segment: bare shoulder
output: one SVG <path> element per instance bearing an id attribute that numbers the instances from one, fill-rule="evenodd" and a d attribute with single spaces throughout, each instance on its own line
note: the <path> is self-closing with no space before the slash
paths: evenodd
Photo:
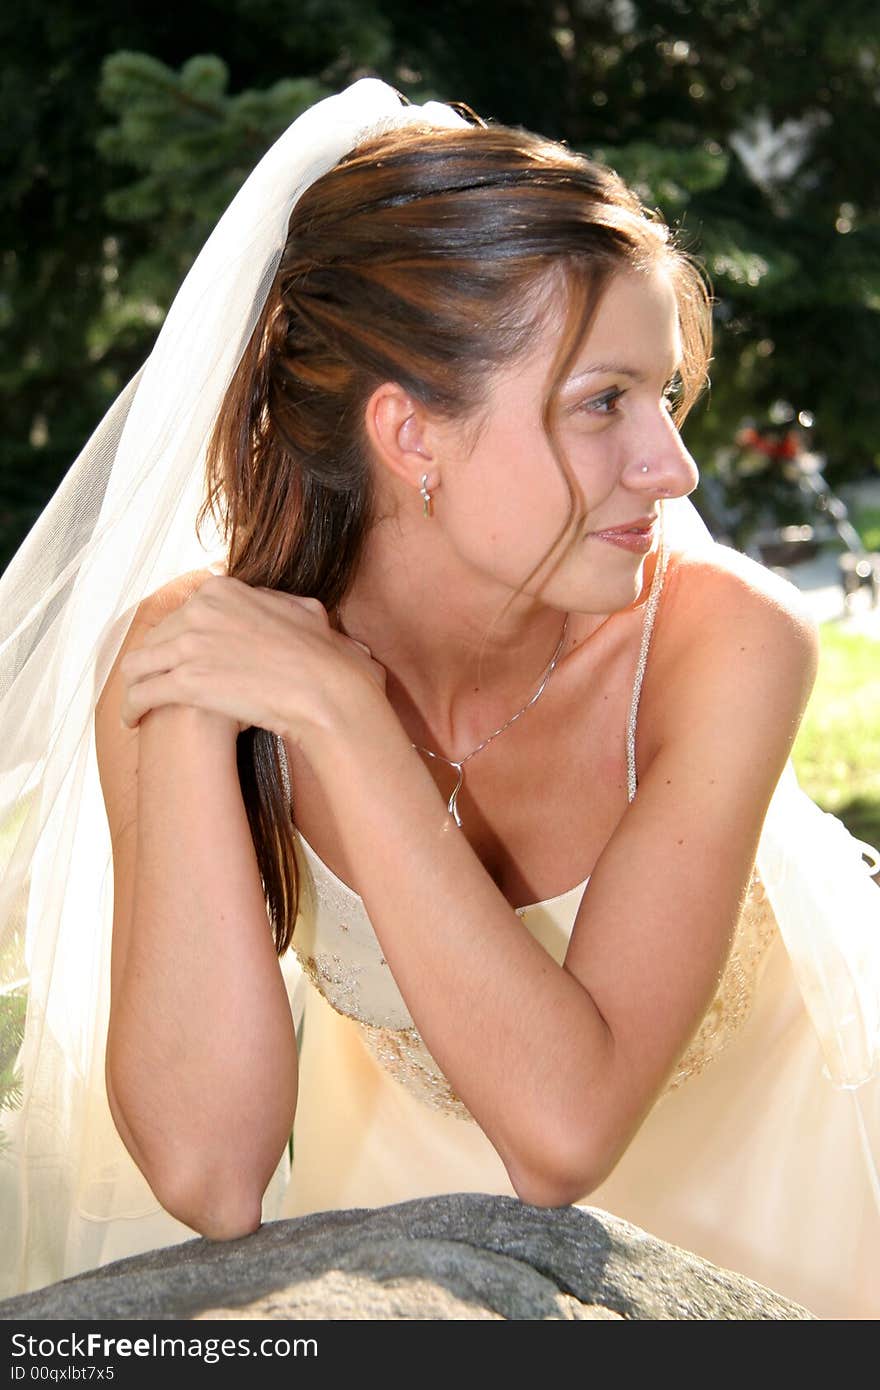
<path id="1" fill-rule="evenodd" d="M 697 550 L 674 552 L 669 561 L 674 584 L 685 592 L 689 606 L 696 608 L 702 600 L 704 611 L 719 604 L 727 611 L 741 610 L 743 614 L 773 611 L 781 616 L 804 622 L 809 627 L 815 626 L 803 596 L 793 583 L 745 554 L 730 547 L 717 544 Z"/>
<path id="2" fill-rule="evenodd" d="M 104 682 L 96 707 L 99 734 L 103 732 L 106 711 L 111 704 L 115 715 L 118 708 L 121 692 L 120 663 L 128 651 L 140 645 L 148 631 L 187 600 L 214 571 L 209 568 L 200 568 L 176 576 L 145 597 L 137 604 L 107 677 Z M 115 730 L 118 720 L 114 719 L 111 726 Z"/>
<path id="3" fill-rule="evenodd" d="M 143 599 L 138 606 L 133 621 L 153 625 L 189 599 L 204 582 L 216 572 L 208 568 L 199 568 L 176 576 Z"/>
<path id="4" fill-rule="evenodd" d="M 713 711 L 719 720 L 726 708 L 724 732 L 733 737 L 755 721 L 775 723 L 781 739 L 793 737 L 815 682 L 819 661 L 819 629 L 796 586 L 743 554 L 718 544 L 693 552 L 672 552 L 645 681 L 646 727 L 650 729 L 650 745 L 655 751 L 669 740 L 691 741 L 695 722 L 704 711 Z"/>
<path id="5" fill-rule="evenodd" d="M 761 660 L 788 665 L 800 655 L 807 666 L 814 665 L 818 654 L 818 627 L 801 593 L 794 584 L 744 554 L 729 547 L 718 544 L 692 552 L 675 552 L 670 558 L 668 589 L 663 602 L 666 643 L 675 659 L 693 661 L 712 652 L 716 660 L 725 648 L 738 658 L 761 652 Z"/>

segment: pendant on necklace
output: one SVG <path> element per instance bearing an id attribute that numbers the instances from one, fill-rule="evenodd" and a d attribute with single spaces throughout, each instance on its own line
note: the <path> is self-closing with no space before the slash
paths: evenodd
<path id="1" fill-rule="evenodd" d="M 460 830 L 462 827 L 462 821 L 458 810 L 457 799 L 463 785 L 463 765 L 464 758 L 461 762 L 448 759 L 422 746 L 413 744 L 413 748 L 438 761 L 442 761 L 457 772 L 457 783 L 447 801 L 447 810 L 453 817 L 456 825 Z"/>
<path id="2" fill-rule="evenodd" d="M 412 744 L 413 748 L 436 760 L 442 761 L 457 771 L 457 783 L 447 802 L 447 810 L 453 816 L 456 826 L 461 829 L 462 823 L 458 810 L 457 799 L 463 785 L 463 764 L 483 749 L 522 716 L 541 696 L 555 668 L 565 640 L 570 615 L 567 613 L 556 649 L 537 689 L 528 701 L 502 725 L 492 733 L 460 760 L 451 760 L 420 745 Z"/>
<path id="3" fill-rule="evenodd" d="M 457 827 L 462 829 L 462 822 L 458 811 L 457 802 L 458 795 L 463 785 L 463 769 L 460 763 L 450 762 L 450 766 L 457 770 L 458 776 L 457 783 L 447 802 L 447 809 L 453 816 Z"/>

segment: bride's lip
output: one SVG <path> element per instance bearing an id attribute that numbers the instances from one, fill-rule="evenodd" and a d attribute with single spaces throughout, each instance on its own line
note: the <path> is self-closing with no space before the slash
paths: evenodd
<path id="1" fill-rule="evenodd" d="M 603 541 L 637 553 L 644 553 L 651 549 L 655 534 L 655 524 L 634 524 L 628 527 L 609 528 L 608 530 L 590 532 L 587 537 Z"/>
<path id="2" fill-rule="evenodd" d="M 647 530 L 652 528 L 658 519 L 658 514 L 644 514 L 627 522 L 612 527 L 602 528 L 591 534 L 610 534 L 618 532 L 627 532 Z"/>

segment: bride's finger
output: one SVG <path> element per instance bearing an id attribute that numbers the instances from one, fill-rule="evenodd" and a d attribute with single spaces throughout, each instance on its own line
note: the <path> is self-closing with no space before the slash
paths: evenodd
<path id="1" fill-rule="evenodd" d="M 186 612 L 187 603 L 184 603 L 167 614 L 149 628 L 140 639 L 138 647 L 132 649 L 127 655 L 133 655 L 140 651 L 148 650 L 171 640 L 189 629 L 191 622 L 191 614 Z"/>
<path id="2" fill-rule="evenodd" d="M 286 598 L 292 601 L 301 609 L 309 613 L 320 622 L 322 626 L 330 627 L 330 620 L 328 612 L 324 604 L 316 598 L 290 594 L 285 594 Z"/>
<path id="3" fill-rule="evenodd" d="M 180 689 L 173 683 L 173 678 L 166 673 L 161 673 L 141 680 L 127 689 L 121 703 L 120 714 L 123 727 L 135 728 L 145 713 L 166 704 L 181 703 Z"/>
<path id="4" fill-rule="evenodd" d="M 383 691 L 386 689 L 387 676 L 386 668 L 372 656 L 371 649 L 364 643 L 345 634 L 340 634 L 352 645 L 364 653 L 367 658 L 371 676 Z"/>
<path id="5" fill-rule="evenodd" d="M 174 638 L 146 646 L 134 648 L 125 654 L 120 662 L 119 669 L 127 683 L 139 682 L 149 675 L 171 670 L 179 662 L 181 653 L 173 644 Z"/>
<path id="6" fill-rule="evenodd" d="M 237 719 L 230 709 L 223 707 L 223 699 L 214 686 L 177 669 L 165 671 L 161 670 L 145 676 L 127 688 L 121 701 L 120 714 L 124 726 L 133 728 L 149 710 L 169 705 L 187 705 L 225 715 Z"/>

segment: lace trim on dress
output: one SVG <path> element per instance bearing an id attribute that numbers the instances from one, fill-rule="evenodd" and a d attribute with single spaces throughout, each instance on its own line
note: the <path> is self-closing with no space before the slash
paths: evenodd
<path id="1" fill-rule="evenodd" d="M 728 1047 L 751 1013 L 763 962 L 779 928 L 757 869 L 752 874 L 743 907 L 719 987 L 694 1037 L 677 1064 L 675 1071 L 658 1101 L 693 1077 L 698 1075 Z"/>
<path id="2" fill-rule="evenodd" d="M 414 1025 L 400 1027 L 379 1025 L 363 1011 L 360 977 L 364 968 L 347 961 L 338 953 L 323 952 L 317 955 L 298 955 L 303 970 L 328 1003 L 339 1013 L 357 1022 L 362 1039 L 382 1066 L 412 1094 L 435 1110 L 467 1120 L 474 1119 L 444 1075 Z M 762 966 L 778 928 L 758 873 L 754 871 L 719 987 L 696 1032 L 655 1104 L 706 1069 L 728 1047 L 751 1013 Z"/>

